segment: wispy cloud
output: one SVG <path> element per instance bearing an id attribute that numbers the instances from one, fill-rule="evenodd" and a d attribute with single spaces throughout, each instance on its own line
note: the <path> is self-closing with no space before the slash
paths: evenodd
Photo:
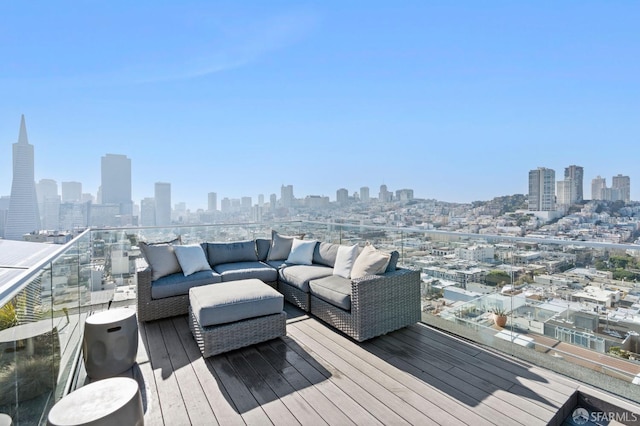
<path id="1" fill-rule="evenodd" d="M 320 14 L 310 9 L 296 9 L 283 12 L 247 12 L 243 10 L 206 10 L 181 8 L 171 11 L 164 10 L 156 16 L 151 16 L 151 10 L 121 11 L 123 18 L 114 14 L 98 23 L 87 22 L 83 28 L 75 28 L 63 22 L 58 23 L 68 30 L 46 40 L 52 23 L 42 27 L 41 35 L 30 41 L 28 55 L 18 49 L 8 57 L 17 59 L 0 67 L 0 84 L 34 84 L 40 87 L 102 87 L 184 80 L 201 77 L 245 66 L 258 61 L 265 56 L 299 43 L 317 28 Z M 71 38 L 78 42 L 70 43 Z"/>
<path id="2" fill-rule="evenodd" d="M 159 61 L 143 61 L 122 71 L 138 82 L 156 82 L 188 79 L 201 77 L 245 66 L 258 61 L 268 55 L 296 44 L 305 38 L 317 26 L 318 14 L 307 11 L 296 11 L 283 14 L 241 22 L 222 23 L 213 21 L 202 23 L 208 27 L 201 30 L 207 34 L 199 39 L 195 38 L 187 40 L 188 46 L 181 46 L 175 49 L 172 57 L 166 55 Z"/>

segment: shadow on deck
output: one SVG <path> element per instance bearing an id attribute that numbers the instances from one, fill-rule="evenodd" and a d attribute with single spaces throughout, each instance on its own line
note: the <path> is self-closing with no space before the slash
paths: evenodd
<path id="1" fill-rule="evenodd" d="M 214 424 L 439 424 L 508 425 L 561 424 L 575 406 L 576 394 L 585 391 L 585 385 L 553 373 L 494 353 L 421 324 L 417 324 L 359 344 L 294 307 L 287 305 L 287 336 L 249 347 L 204 359 L 190 331 L 186 315 L 140 324 L 140 343 L 136 366 L 125 374 L 138 379 L 143 395 L 146 425 Z M 625 408 L 640 413 L 637 406 L 620 401 Z"/>

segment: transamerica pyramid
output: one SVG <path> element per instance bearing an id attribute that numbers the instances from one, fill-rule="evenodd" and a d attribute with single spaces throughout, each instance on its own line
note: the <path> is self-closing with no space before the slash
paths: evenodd
<path id="1" fill-rule="evenodd" d="M 24 114 L 21 119 L 18 142 L 13 144 L 13 176 L 9 208 L 5 228 L 5 239 L 12 240 L 23 240 L 23 235 L 40 230 L 40 223 L 36 193 L 34 174 L 34 146 L 29 144 L 27 134 Z"/>

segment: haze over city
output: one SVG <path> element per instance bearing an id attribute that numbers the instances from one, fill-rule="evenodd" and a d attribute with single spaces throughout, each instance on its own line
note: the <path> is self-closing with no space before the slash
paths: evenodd
<path id="1" fill-rule="evenodd" d="M 588 184 L 598 175 L 610 180 L 616 174 L 631 176 L 631 200 L 640 199 L 637 171 L 640 127 L 640 41 L 637 28 L 640 4 L 616 1 L 603 3 L 405 2 L 399 4 L 283 1 L 274 3 L 184 2 L 175 5 L 146 2 L 83 5 L 68 2 L 34 5 L 6 3 L 0 6 L 3 59 L 0 69 L 0 196 L 11 193 L 11 144 L 17 141 L 21 113 L 25 115 L 30 143 L 35 147 L 35 179 L 82 182 L 84 191 L 95 195 L 100 183 L 100 158 L 108 153 L 123 154 L 132 160 L 133 202 L 153 195 L 154 182 L 171 182 L 173 202 L 186 202 L 190 209 L 206 208 L 207 192 L 217 192 L 218 199 L 278 193 L 281 185 L 293 184 L 295 196 L 324 195 L 334 199 L 338 187 L 356 191 L 361 187 L 413 188 L 416 197 L 456 202 L 483 200 L 506 194 L 527 193 L 527 172 L 540 166 L 555 169 L 558 174 L 571 163 L 584 167 L 585 197 L 590 196 Z"/>

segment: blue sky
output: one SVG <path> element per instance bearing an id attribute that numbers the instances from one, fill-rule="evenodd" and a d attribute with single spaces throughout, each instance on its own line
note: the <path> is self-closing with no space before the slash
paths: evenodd
<path id="1" fill-rule="evenodd" d="M 640 28 L 640 2 L 618 1 L 407 1 L 368 1 L 120 2 L 1 2 L 0 12 L 0 196 L 11 193 L 11 144 L 17 141 L 21 113 L 25 114 L 30 143 L 35 146 L 35 178 L 83 182 L 83 191 L 95 194 L 100 183 L 100 158 L 107 153 L 124 154 L 132 159 L 134 202 L 153 195 L 153 182 L 172 182 L 172 203 L 183 201 L 192 209 L 206 206 L 206 193 L 213 191 L 221 198 L 278 194 L 282 184 L 293 184 L 295 196 L 325 195 L 334 200 L 338 187 L 354 191 L 369 185 L 373 196 L 384 182 L 390 189 L 413 188 L 416 197 L 456 202 L 491 199 L 495 196 L 527 192 L 528 171 L 541 166 L 555 169 L 560 180 L 567 165 L 583 165 L 585 172 L 585 197 L 590 198 L 590 180 L 600 174 L 608 182 L 618 173 L 631 176 L 632 200 L 640 200 Z"/>

